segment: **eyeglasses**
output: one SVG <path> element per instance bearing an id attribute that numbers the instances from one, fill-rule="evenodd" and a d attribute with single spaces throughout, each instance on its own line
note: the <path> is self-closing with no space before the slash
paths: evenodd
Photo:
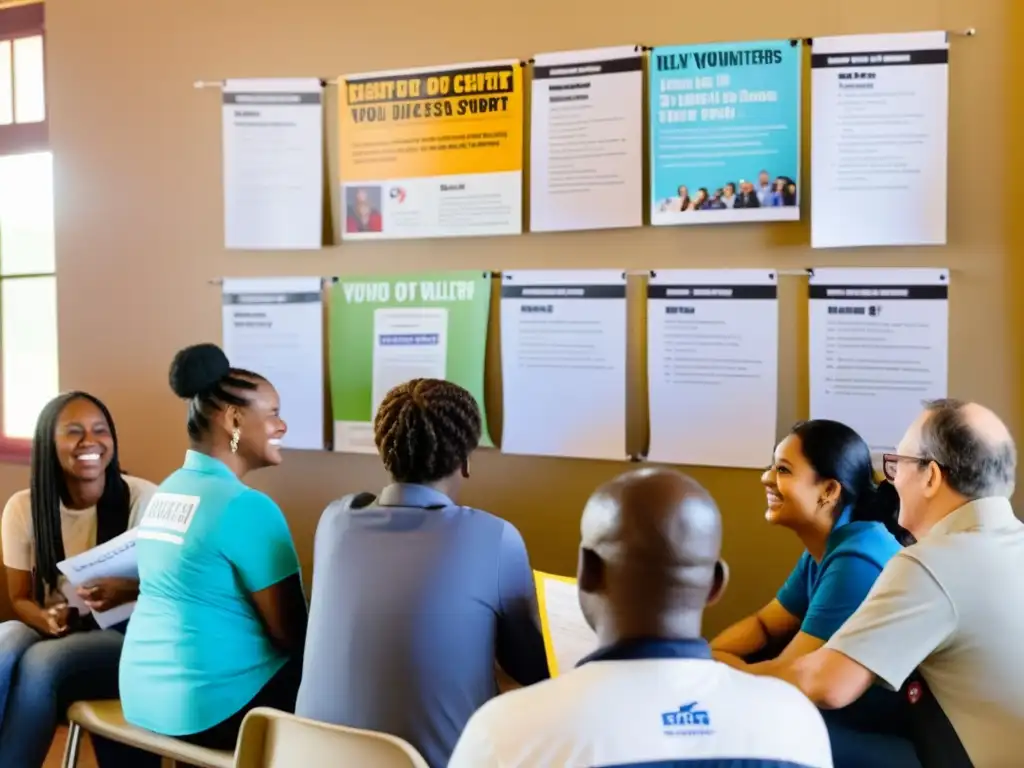
<path id="1" fill-rule="evenodd" d="M 945 469 L 942 465 L 932 459 L 924 457 L 893 454 L 886 454 L 882 455 L 882 462 L 883 472 L 886 478 L 890 482 L 894 482 L 899 462 L 913 462 L 917 463 L 919 467 L 924 467 L 931 463 L 935 463 L 941 471 Z"/>

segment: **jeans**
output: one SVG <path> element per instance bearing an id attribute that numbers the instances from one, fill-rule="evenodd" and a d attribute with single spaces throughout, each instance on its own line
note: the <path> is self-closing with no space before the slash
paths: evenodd
<path id="1" fill-rule="evenodd" d="M 20 621 L 8 621 L 0 625 L 0 768 L 36 768 L 42 765 L 67 706 L 75 700 L 118 698 L 118 671 L 123 635 L 115 630 L 98 630 L 79 632 L 60 638 L 46 638 Z M 135 751 L 101 739 L 93 739 L 98 759 L 103 768 L 114 766 L 141 766 L 149 762 Z"/>

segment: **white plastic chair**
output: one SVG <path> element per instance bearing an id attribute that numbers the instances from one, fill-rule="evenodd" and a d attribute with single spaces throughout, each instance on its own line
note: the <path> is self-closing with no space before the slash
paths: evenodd
<path id="1" fill-rule="evenodd" d="M 235 768 L 338 768 L 342 766 L 372 766 L 376 768 L 430 768 L 422 756 L 404 740 L 390 735 L 313 721 L 268 708 L 256 708 L 248 713 L 244 719 L 236 749 Z"/>

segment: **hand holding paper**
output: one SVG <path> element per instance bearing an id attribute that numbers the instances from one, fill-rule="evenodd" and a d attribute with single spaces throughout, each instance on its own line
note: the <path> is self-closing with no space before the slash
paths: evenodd
<path id="1" fill-rule="evenodd" d="M 104 612 L 136 600 L 138 595 L 138 583 L 137 579 L 110 577 L 94 580 L 76 589 L 76 593 L 90 610 L 97 612 Z"/>
<path id="2" fill-rule="evenodd" d="M 91 610 L 98 625 L 105 629 L 127 620 L 134 610 L 138 576 L 136 549 L 137 530 L 132 529 L 88 551 L 58 563 L 58 568 L 68 580 L 62 590 L 71 607 L 78 608 L 83 615 Z"/>

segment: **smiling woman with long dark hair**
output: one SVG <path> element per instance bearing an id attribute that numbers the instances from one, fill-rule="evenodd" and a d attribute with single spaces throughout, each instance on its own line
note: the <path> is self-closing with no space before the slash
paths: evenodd
<path id="1" fill-rule="evenodd" d="M 65 559 L 82 553 L 126 531 L 155 487 L 149 481 L 121 474 L 114 421 L 104 403 L 88 393 L 76 391 L 55 397 L 41 410 L 35 430 L 29 488 L 13 495 L 2 511 L 2 548 L 9 596 L 17 619 L 0 626 L 0 766 L 38 766 L 43 762 L 59 720 L 58 699 L 117 697 L 117 665 L 124 636 L 115 630 L 100 630 L 93 619 L 68 606 L 65 583 L 56 565 Z M 77 596 L 91 609 L 103 611 L 137 599 L 138 581 L 105 578 L 77 590 Z"/>

